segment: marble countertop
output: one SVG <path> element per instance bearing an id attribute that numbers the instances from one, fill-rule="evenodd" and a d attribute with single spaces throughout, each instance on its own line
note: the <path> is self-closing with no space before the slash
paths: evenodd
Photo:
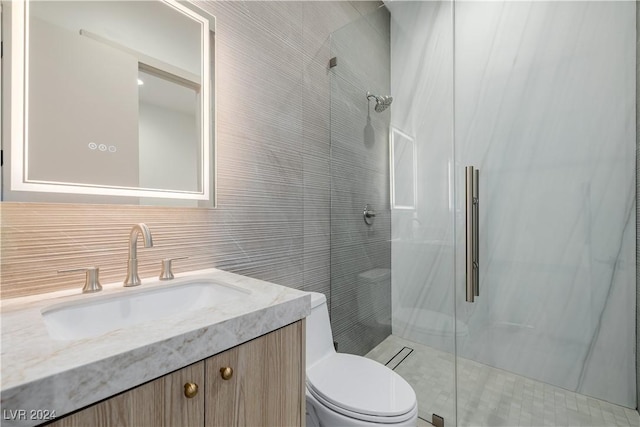
<path id="1" fill-rule="evenodd" d="M 2 426 L 29 426 L 43 423 L 46 411 L 54 411 L 58 417 L 171 372 L 306 317 L 310 312 L 310 298 L 307 293 L 267 282 L 215 269 L 209 269 L 175 275 L 174 280 L 143 279 L 140 288 L 124 288 L 121 283 L 103 285 L 103 291 L 93 294 L 81 294 L 79 289 L 1 301 L 1 388 Z M 209 279 L 249 291 L 241 300 L 174 315 L 160 321 L 148 321 L 93 337 L 67 341 L 51 339 L 43 319 L 42 310 L 54 305 L 110 295 L 118 296 L 134 289 L 174 286 L 195 279 Z"/>

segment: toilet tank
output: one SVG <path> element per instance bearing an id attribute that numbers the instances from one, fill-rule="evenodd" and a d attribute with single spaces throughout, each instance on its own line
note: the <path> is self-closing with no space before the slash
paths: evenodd
<path id="1" fill-rule="evenodd" d="M 311 298 L 311 313 L 306 319 L 306 367 L 308 368 L 314 365 L 314 364 L 328 355 L 335 353 L 331 328 L 325 294 L 310 292 Z"/>

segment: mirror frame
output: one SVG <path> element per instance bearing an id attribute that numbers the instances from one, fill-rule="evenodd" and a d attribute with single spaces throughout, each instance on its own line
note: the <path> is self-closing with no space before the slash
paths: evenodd
<path id="1" fill-rule="evenodd" d="M 215 96 L 212 100 L 215 89 L 215 37 L 212 42 L 211 31 L 215 34 L 216 18 L 195 4 L 173 0 L 157 0 L 200 23 L 202 28 L 201 49 L 201 72 L 202 78 L 200 104 L 202 118 L 201 123 L 200 141 L 202 157 L 200 161 L 202 186 L 201 191 L 181 191 L 86 184 L 28 180 L 28 163 L 25 155 L 28 151 L 28 120 L 29 26 L 29 0 L 11 1 L 10 32 L 11 38 L 10 71 L 11 75 L 9 136 L 10 142 L 10 173 L 3 178 L 9 178 L 11 192 L 24 192 L 57 193 L 79 195 L 97 195 L 108 196 L 209 201 L 211 206 L 215 208 L 217 196 L 215 175 L 217 170 L 215 157 L 217 113 Z M 210 57 L 213 43 L 213 58 Z M 7 200 L 5 191 L 2 200 Z"/>

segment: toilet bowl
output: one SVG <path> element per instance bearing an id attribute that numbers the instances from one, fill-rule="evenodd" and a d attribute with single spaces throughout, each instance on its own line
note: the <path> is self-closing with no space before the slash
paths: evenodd
<path id="1" fill-rule="evenodd" d="M 382 424 L 390 426 L 416 426 L 418 411 L 415 392 L 407 382 L 395 372 L 380 363 L 360 356 L 335 353 L 325 296 L 318 293 L 311 293 L 312 306 L 311 313 L 306 322 L 306 426 L 319 427 L 352 426 L 369 426 Z"/>

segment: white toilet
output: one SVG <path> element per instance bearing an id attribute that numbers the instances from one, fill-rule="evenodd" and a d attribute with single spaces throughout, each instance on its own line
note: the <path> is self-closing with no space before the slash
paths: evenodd
<path id="1" fill-rule="evenodd" d="M 393 371 L 380 363 L 360 356 L 335 353 L 325 296 L 319 293 L 311 293 L 311 314 L 306 320 L 306 422 L 308 427 L 369 426 L 382 424 L 392 426 L 416 426 L 418 410 L 415 392 L 405 380 Z"/>

